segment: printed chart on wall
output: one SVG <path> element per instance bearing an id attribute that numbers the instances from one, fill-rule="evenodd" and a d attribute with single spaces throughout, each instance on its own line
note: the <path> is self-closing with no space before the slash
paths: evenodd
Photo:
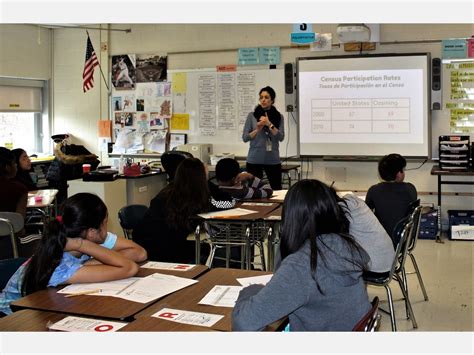
<path id="1" fill-rule="evenodd" d="M 112 75 L 111 79 L 113 86 L 111 103 L 112 107 L 114 134 L 113 132 L 114 143 L 113 153 L 135 153 L 139 152 L 154 153 L 161 153 L 166 150 L 167 136 L 172 110 L 171 82 L 167 81 L 167 57 L 157 54 L 127 54 L 112 56 Z"/>
<path id="2" fill-rule="evenodd" d="M 469 60 L 458 61 L 452 60 L 443 60 L 443 73 L 442 77 L 443 83 L 443 98 L 444 108 L 449 110 L 450 132 L 454 134 L 474 134 L 474 60 Z"/>
<path id="3" fill-rule="evenodd" d="M 171 133 L 188 133 L 188 143 L 213 143 L 213 154 L 232 153 L 238 156 L 247 156 L 248 144 L 242 142 L 242 130 L 248 114 L 253 111 L 258 102 L 258 93 L 260 89 L 268 85 L 275 89 L 277 97 L 275 101 L 275 107 L 286 117 L 285 128 L 290 124 L 290 133 L 280 145 L 280 156 L 290 156 L 296 154 L 296 127 L 295 120 L 288 120 L 285 110 L 285 97 L 283 69 L 240 70 L 233 65 L 219 70 L 214 69 L 169 71 L 168 75 L 172 80 L 173 114 L 171 118 Z"/>

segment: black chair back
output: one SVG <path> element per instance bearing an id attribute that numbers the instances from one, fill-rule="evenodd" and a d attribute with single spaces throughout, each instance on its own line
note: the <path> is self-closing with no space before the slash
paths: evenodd
<path id="1" fill-rule="evenodd" d="M 167 151 L 162 154 L 160 160 L 161 158 L 161 164 L 165 171 L 168 175 L 168 180 L 169 182 L 173 181 L 178 165 L 184 160 L 188 158 L 192 158 L 193 156 L 192 154 L 184 151 Z"/>
<path id="2" fill-rule="evenodd" d="M 125 237 L 132 240 L 132 234 L 133 230 L 140 224 L 145 214 L 148 209 L 148 207 L 144 205 L 135 204 L 133 205 L 129 205 L 124 207 L 119 210 L 118 215 L 120 224 L 124 231 Z"/>

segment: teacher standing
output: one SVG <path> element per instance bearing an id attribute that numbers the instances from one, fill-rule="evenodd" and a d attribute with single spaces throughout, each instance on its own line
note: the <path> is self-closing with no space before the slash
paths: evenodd
<path id="1" fill-rule="evenodd" d="M 266 86 L 259 91 L 259 104 L 254 111 L 249 113 L 244 126 L 242 138 L 244 142 L 250 141 L 250 145 L 247 158 L 246 167 L 247 172 L 262 179 L 264 170 L 273 190 L 282 190 L 281 171 L 281 164 L 279 152 L 279 142 L 284 140 L 284 124 L 283 115 L 273 106 L 276 94 L 272 87 Z"/>

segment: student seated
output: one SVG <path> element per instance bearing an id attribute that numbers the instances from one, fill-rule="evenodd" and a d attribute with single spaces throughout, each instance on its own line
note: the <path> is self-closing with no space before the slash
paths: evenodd
<path id="1" fill-rule="evenodd" d="M 291 186 L 285 198 L 282 214 L 281 247 L 282 262 L 267 285 L 251 285 L 241 291 L 232 313 L 232 322 L 233 330 L 246 331 L 256 331 L 284 317 L 289 317 L 290 331 L 350 331 L 354 326 L 371 308 L 362 275 L 369 260 L 367 253 L 359 246 L 349 234 L 349 222 L 339 204 L 334 190 L 318 180 L 303 180 Z"/>
<path id="2" fill-rule="evenodd" d="M 23 184 L 29 191 L 38 190 L 37 186 L 34 182 L 30 175 L 29 170 L 30 172 L 32 166 L 30 158 L 26 152 L 26 151 L 20 148 L 12 149 L 12 153 L 15 155 L 17 166 L 17 173 L 14 179 L 19 182 Z"/>
<path id="3" fill-rule="evenodd" d="M 240 168 L 239 164 L 235 159 L 229 158 L 225 158 L 220 160 L 219 160 L 216 166 L 216 178 L 220 190 L 226 192 L 236 199 L 249 199 L 266 198 L 271 197 L 273 191 L 269 184 L 265 184 L 263 181 L 249 173 L 245 172 L 240 172 Z"/>
<path id="4" fill-rule="evenodd" d="M 410 203 L 414 202 L 417 198 L 417 190 L 413 184 L 404 182 L 405 174 L 406 161 L 400 154 L 390 154 L 385 156 L 379 161 L 378 170 L 380 177 L 383 181 L 370 187 L 366 196 L 366 202 L 369 208 L 373 210 L 375 215 L 393 240 L 393 231 L 396 225 L 401 219 L 407 215 Z M 394 240 L 394 246 L 397 244 Z"/>
<path id="5" fill-rule="evenodd" d="M 374 214 L 368 207 L 365 202 L 353 194 L 347 194 L 341 199 L 339 203 L 342 207 L 349 221 L 349 233 L 360 246 L 368 253 L 370 260 L 368 266 L 368 270 L 374 272 L 381 273 L 390 271 L 395 255 L 392 240 Z"/>
<path id="6" fill-rule="evenodd" d="M 155 261 L 182 263 L 195 263 L 195 242 L 187 240 L 188 235 L 193 232 L 200 221 L 196 218 L 191 218 L 200 213 L 211 210 L 210 197 L 205 168 L 202 162 L 196 158 L 187 158 L 179 164 L 173 181 L 153 198 L 140 226 L 134 230 L 133 239 L 147 250 L 149 259 Z"/>
<path id="7" fill-rule="evenodd" d="M 24 218 L 26 214 L 27 198 L 28 190 L 24 185 L 14 180 L 17 172 L 17 165 L 15 159 L 15 155 L 8 149 L 4 147 L 0 147 L 0 211 L 5 212 L 15 212 L 20 213 Z"/>
<path id="8" fill-rule="evenodd" d="M 34 255 L 18 268 L 0 294 L 0 315 L 12 313 L 10 306 L 11 302 L 38 290 L 63 284 L 77 283 L 100 282 L 127 278 L 133 276 L 138 272 L 139 268 L 136 262 L 144 261 L 147 257 L 145 250 L 130 240 L 119 238 L 114 234 L 107 232 L 107 208 L 101 199 L 95 195 L 88 193 L 79 193 L 67 199 L 61 208 L 62 216 L 50 221 L 46 230 Z"/>

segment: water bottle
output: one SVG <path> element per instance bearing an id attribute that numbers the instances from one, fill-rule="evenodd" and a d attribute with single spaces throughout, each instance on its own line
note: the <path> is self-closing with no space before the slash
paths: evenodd
<path id="1" fill-rule="evenodd" d="M 123 174 L 124 170 L 125 163 L 125 159 L 123 155 L 120 156 L 119 167 L 119 174 Z"/>

